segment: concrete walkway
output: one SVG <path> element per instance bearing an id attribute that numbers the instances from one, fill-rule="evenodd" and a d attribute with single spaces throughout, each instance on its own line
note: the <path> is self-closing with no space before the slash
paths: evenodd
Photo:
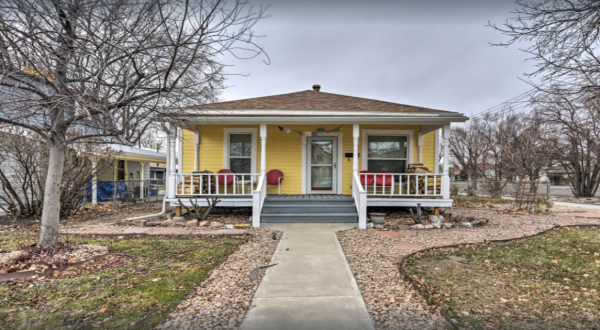
<path id="1" fill-rule="evenodd" d="M 273 330 L 277 329 L 296 330 L 307 329 L 332 330 L 336 329 L 356 330 L 374 329 L 363 299 L 335 234 L 336 231 L 353 228 L 351 224 L 307 224 L 292 223 L 288 224 L 262 224 L 268 228 L 283 231 L 283 236 L 272 258 L 273 267 L 268 268 L 253 299 L 252 305 L 241 325 L 241 330 Z"/>

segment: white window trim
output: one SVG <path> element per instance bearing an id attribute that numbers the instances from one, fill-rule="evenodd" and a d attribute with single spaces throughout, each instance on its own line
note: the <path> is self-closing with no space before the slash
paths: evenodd
<path id="1" fill-rule="evenodd" d="M 336 194 L 341 195 L 343 192 L 343 186 L 342 182 L 343 178 L 343 165 L 341 162 L 343 154 L 343 133 L 321 133 L 314 137 L 337 137 L 337 150 L 338 148 L 337 157 L 337 190 Z M 307 166 L 307 137 L 303 135 L 302 138 L 302 153 L 301 157 L 302 159 L 302 164 L 301 168 L 302 172 L 301 181 L 302 188 L 301 189 L 301 194 L 307 194 L 308 189 L 307 188 L 308 181 Z"/>
<path id="2" fill-rule="evenodd" d="M 251 173 L 256 173 L 257 164 L 257 128 L 224 128 L 224 136 L 223 169 L 229 169 L 229 162 L 230 134 L 251 134 Z"/>
<path id="3" fill-rule="evenodd" d="M 363 129 L 361 133 L 362 145 L 362 170 L 368 170 L 368 136 L 408 136 L 407 145 L 408 145 L 407 152 L 407 165 L 413 163 L 413 146 L 414 130 L 400 130 L 378 129 Z"/>

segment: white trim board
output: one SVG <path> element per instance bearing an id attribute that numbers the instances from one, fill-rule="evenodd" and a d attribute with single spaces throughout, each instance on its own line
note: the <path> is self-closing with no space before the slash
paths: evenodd
<path id="1" fill-rule="evenodd" d="M 343 133 L 322 133 L 315 137 L 337 137 L 337 147 L 338 151 L 337 160 L 337 193 L 338 195 L 342 194 L 343 187 L 342 183 L 343 177 L 343 166 L 339 163 L 343 158 Z M 302 135 L 302 168 L 301 166 L 302 173 L 301 182 L 302 186 L 301 190 L 301 194 L 307 194 L 307 184 L 308 180 L 307 175 L 307 137 Z"/>
<path id="2" fill-rule="evenodd" d="M 257 132 L 258 128 L 234 128 L 224 127 L 223 154 L 223 169 L 229 169 L 229 134 L 236 134 L 238 133 L 245 134 L 251 133 L 251 149 L 251 173 L 257 173 Z"/>
<path id="3" fill-rule="evenodd" d="M 362 154 L 362 158 L 361 156 L 362 164 L 361 170 L 368 170 L 368 151 L 367 147 L 368 141 L 368 136 L 371 135 L 377 136 L 377 135 L 400 136 L 408 136 L 408 151 L 407 149 L 408 156 L 407 165 L 413 163 L 414 143 L 413 139 L 414 137 L 414 130 L 405 130 L 383 129 L 362 129 L 361 132 L 362 148 L 361 146 Z"/>

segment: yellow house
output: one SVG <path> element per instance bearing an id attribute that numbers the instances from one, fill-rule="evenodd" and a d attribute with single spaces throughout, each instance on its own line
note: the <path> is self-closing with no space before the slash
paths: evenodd
<path id="1" fill-rule="evenodd" d="M 459 113 L 322 92 L 319 85 L 314 85 L 312 90 L 271 96 L 215 103 L 184 109 L 178 115 L 178 120 L 171 123 L 171 136 L 179 139 L 170 138 L 168 157 L 169 180 L 167 201 L 174 206 L 185 204 L 207 205 L 207 199 L 218 197 L 220 207 L 253 207 L 252 223 L 256 228 L 263 222 L 358 222 L 359 228 L 366 228 L 367 207 L 372 206 L 431 207 L 448 207 L 452 205 L 449 192 L 448 159 L 444 156 L 442 172 L 438 170 L 440 146 L 448 155 L 448 142 L 451 122 L 465 122 L 468 118 Z"/>

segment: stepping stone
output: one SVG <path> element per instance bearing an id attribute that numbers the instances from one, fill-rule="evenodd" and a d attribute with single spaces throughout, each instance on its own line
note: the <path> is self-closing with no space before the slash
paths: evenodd
<path id="1" fill-rule="evenodd" d="M 537 228 L 537 226 L 531 225 L 521 225 L 521 228 L 527 230 L 536 230 Z"/>
<path id="2" fill-rule="evenodd" d="M 454 231 L 453 233 L 457 234 L 466 235 L 479 235 L 479 233 L 478 232 L 464 231 Z"/>
<path id="3" fill-rule="evenodd" d="M 437 241 L 441 243 L 446 243 L 451 244 L 456 243 L 456 240 L 447 238 L 439 238 Z"/>
<path id="4" fill-rule="evenodd" d="M 424 232 L 421 234 L 429 236 L 438 237 L 448 236 L 448 234 L 446 233 L 430 233 Z"/>
<path id="5" fill-rule="evenodd" d="M 186 229 L 184 228 L 168 228 L 166 229 L 158 229 L 151 233 L 151 234 L 158 235 L 175 235 L 184 233 Z"/>
<path id="6" fill-rule="evenodd" d="M 416 236 L 416 234 L 414 233 L 404 232 L 386 231 L 377 231 L 377 233 L 381 234 L 390 238 L 396 238 L 407 237 Z"/>
<path id="7" fill-rule="evenodd" d="M 578 214 L 574 216 L 577 218 L 583 218 L 596 219 L 600 219 L 600 215 L 598 214 L 591 214 L 587 213 L 589 214 Z"/>
<path id="8" fill-rule="evenodd" d="M 511 234 L 507 236 L 510 238 L 516 238 L 525 237 L 525 235 L 524 234 L 520 234 L 514 233 L 516 234 Z"/>
<path id="9" fill-rule="evenodd" d="M 426 245 L 414 243 L 400 242 L 395 242 L 397 243 L 392 243 L 392 245 L 399 247 L 403 249 L 412 250 L 417 250 L 424 249 Z"/>
<path id="10" fill-rule="evenodd" d="M 90 229 L 81 231 L 80 233 L 89 234 L 104 234 L 113 232 L 116 229 L 108 228 L 98 228 L 96 229 Z"/>
<path id="11" fill-rule="evenodd" d="M 123 231 L 123 233 L 130 234 L 139 234 L 146 233 L 152 229 L 150 228 L 125 228 Z"/>

